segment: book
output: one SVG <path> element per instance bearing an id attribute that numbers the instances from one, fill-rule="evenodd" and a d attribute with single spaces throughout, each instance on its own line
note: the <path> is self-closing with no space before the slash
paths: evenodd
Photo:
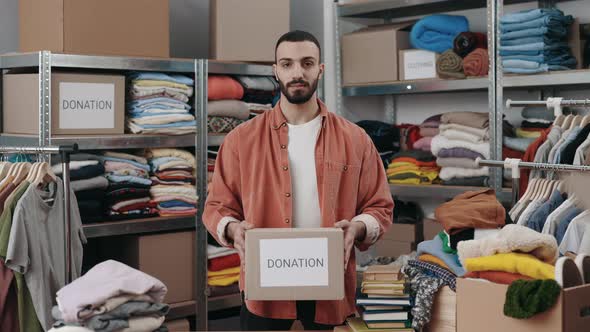
<path id="1" fill-rule="evenodd" d="M 367 289 L 363 288 L 361 291 L 366 294 L 379 295 L 386 295 L 393 296 L 404 295 L 404 289 Z"/>
<path id="2" fill-rule="evenodd" d="M 371 294 L 363 294 L 366 296 L 363 298 L 371 298 L 378 299 L 387 298 L 391 298 L 393 297 L 389 295 Z M 399 294 L 401 295 L 396 295 L 395 298 L 408 298 L 410 297 L 409 294 Z"/>
<path id="3" fill-rule="evenodd" d="M 404 328 L 408 325 L 403 321 L 397 322 L 382 322 L 384 323 L 395 324 L 396 326 L 400 326 L 400 328 L 393 327 L 383 328 L 369 328 L 367 323 L 364 322 L 361 318 L 357 317 L 353 317 L 348 319 L 347 320 L 347 324 L 353 332 L 391 332 L 393 328 L 395 331 L 402 332 L 414 332 L 414 330 L 410 328 Z"/>
<path id="4" fill-rule="evenodd" d="M 393 284 L 381 283 L 367 283 L 363 282 L 361 285 L 362 288 L 375 289 L 404 289 L 405 285 L 404 283 Z"/>
<path id="5" fill-rule="evenodd" d="M 373 331 L 375 331 L 375 329 L 397 329 L 395 330 L 402 329 L 409 329 L 410 332 L 411 330 L 412 323 L 409 319 L 405 321 L 390 321 L 376 322 L 372 322 L 366 323 L 367 327 Z"/>
<path id="6" fill-rule="evenodd" d="M 367 281 L 371 280 L 380 281 L 393 281 L 401 279 L 402 275 L 400 272 L 400 268 L 392 265 L 373 265 L 368 267 L 366 271 L 363 272 L 363 280 Z"/>
<path id="7" fill-rule="evenodd" d="M 407 311 L 387 311 L 383 310 L 385 311 L 363 312 L 362 315 L 363 320 L 372 322 L 377 321 L 401 321 L 409 319 L 409 315 Z"/>
<path id="8" fill-rule="evenodd" d="M 411 307 L 409 306 L 389 305 L 360 305 L 361 308 L 365 311 L 373 311 L 394 310 L 404 310 L 411 309 Z"/>
<path id="9" fill-rule="evenodd" d="M 411 305 L 410 300 L 409 298 L 382 298 L 378 299 L 364 298 L 357 298 L 356 303 L 358 305 L 392 305 L 405 306 L 409 306 Z"/>
<path id="10" fill-rule="evenodd" d="M 384 284 L 388 285 L 397 284 L 402 284 L 402 285 L 406 283 L 406 280 L 404 279 L 401 279 L 397 280 L 364 280 L 363 279 L 362 284 Z"/>

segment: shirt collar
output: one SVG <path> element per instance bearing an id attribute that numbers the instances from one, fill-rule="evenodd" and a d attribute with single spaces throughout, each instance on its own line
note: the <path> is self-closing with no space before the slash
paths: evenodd
<path id="1" fill-rule="evenodd" d="M 287 121 L 282 111 L 280 105 L 279 101 L 271 111 L 271 128 L 277 130 L 282 126 L 286 126 Z M 325 127 L 325 119 L 328 115 L 328 111 L 326 105 L 319 99 L 317 99 L 318 105 L 320 109 L 320 114 L 319 114 L 322 118 L 322 127 L 326 128 Z"/>

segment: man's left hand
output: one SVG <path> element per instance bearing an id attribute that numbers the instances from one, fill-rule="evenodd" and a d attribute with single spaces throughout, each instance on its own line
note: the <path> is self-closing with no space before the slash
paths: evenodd
<path id="1" fill-rule="evenodd" d="M 346 270 L 350 256 L 354 246 L 354 241 L 363 241 L 366 235 L 366 227 L 364 223 L 357 221 L 353 222 L 346 220 L 341 220 L 334 225 L 334 227 L 343 229 L 344 235 L 344 270 Z"/>

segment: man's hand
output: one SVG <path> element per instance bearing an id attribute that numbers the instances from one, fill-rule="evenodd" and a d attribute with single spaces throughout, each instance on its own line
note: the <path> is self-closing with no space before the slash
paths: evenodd
<path id="1" fill-rule="evenodd" d="M 362 222 L 351 222 L 347 220 L 341 220 L 334 225 L 334 227 L 343 229 L 344 235 L 344 270 L 346 270 L 350 256 L 354 246 L 354 241 L 363 241 L 366 235 L 366 225 Z"/>
<path id="2" fill-rule="evenodd" d="M 231 222 L 227 225 L 226 232 L 226 236 L 229 241 L 232 242 L 234 247 L 238 252 L 241 264 L 241 268 L 242 272 L 245 272 L 245 234 L 246 230 L 254 228 L 252 227 L 254 226 L 245 221 L 239 222 Z"/>

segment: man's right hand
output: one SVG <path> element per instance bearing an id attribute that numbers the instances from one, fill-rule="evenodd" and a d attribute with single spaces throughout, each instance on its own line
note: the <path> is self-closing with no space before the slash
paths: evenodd
<path id="1" fill-rule="evenodd" d="M 241 264 L 241 269 L 243 273 L 245 270 L 245 234 L 246 230 L 254 228 L 252 227 L 254 226 L 245 221 L 239 222 L 232 222 L 227 225 L 226 234 L 227 239 L 232 242 L 234 247 L 238 252 Z"/>

